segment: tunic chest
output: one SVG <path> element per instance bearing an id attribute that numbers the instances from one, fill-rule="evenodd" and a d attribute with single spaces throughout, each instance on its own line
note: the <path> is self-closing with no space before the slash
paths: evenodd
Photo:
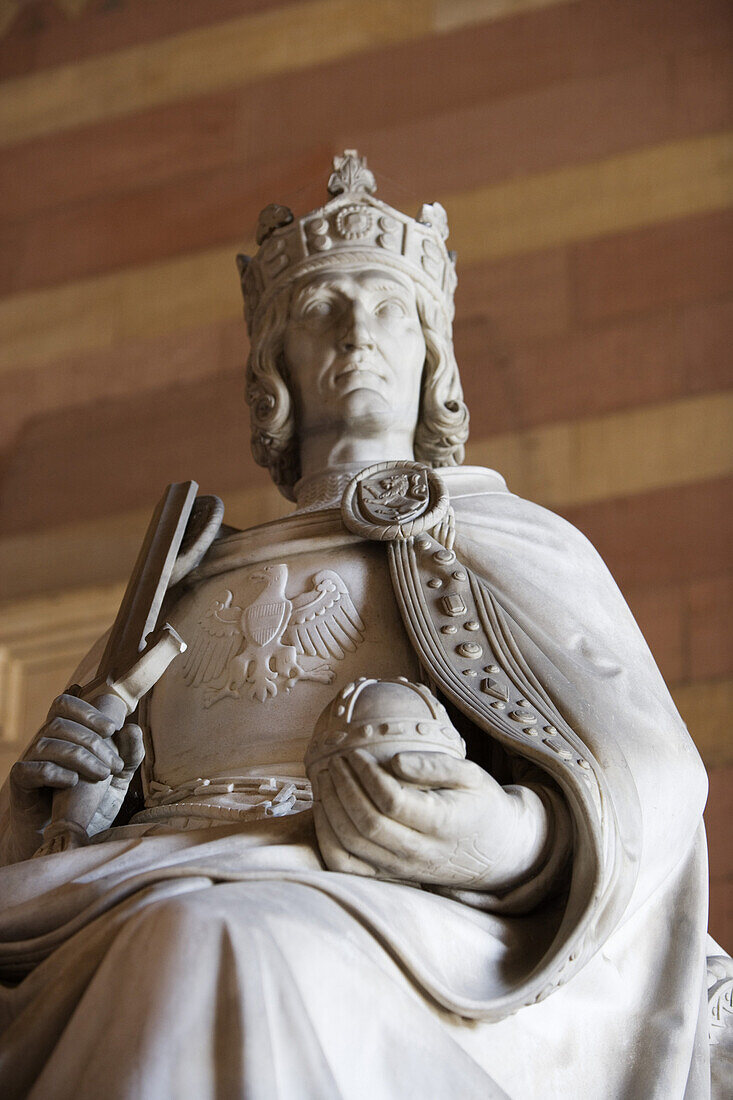
<path id="1" fill-rule="evenodd" d="M 303 755 L 319 713 L 342 687 L 360 676 L 417 678 L 419 668 L 396 607 L 383 546 L 362 543 L 325 550 L 304 550 L 220 572 L 201 581 L 179 601 L 169 617 L 189 648 L 174 662 L 154 690 L 148 710 L 148 754 L 154 780 L 174 786 L 194 779 L 272 770 L 273 764 L 289 774 L 302 774 Z"/>

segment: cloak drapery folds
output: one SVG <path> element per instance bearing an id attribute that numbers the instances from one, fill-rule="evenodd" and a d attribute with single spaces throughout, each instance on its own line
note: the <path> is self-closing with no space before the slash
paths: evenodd
<path id="1" fill-rule="evenodd" d="M 706 871 L 701 816 L 707 788 L 704 769 L 635 622 L 608 571 L 586 539 L 562 519 L 509 493 L 499 475 L 475 468 L 455 468 L 438 472 L 449 490 L 456 528 L 386 544 L 397 602 L 425 672 L 482 742 L 541 780 L 564 805 L 572 823 L 572 863 L 559 891 L 536 879 L 501 897 L 428 889 L 325 871 L 309 812 L 178 832 L 133 825 L 110 830 L 86 848 L 12 865 L 0 872 L 1 1078 L 6 1096 L 154 1097 L 175 1085 L 177 1096 L 345 1096 L 416 1094 L 477 1096 L 706 1097 L 707 1036 L 700 1008 L 705 989 Z M 272 558 L 360 542 L 333 509 L 301 515 L 218 540 L 190 584 L 268 554 Z M 459 617 L 472 625 L 467 636 L 441 630 Z"/>

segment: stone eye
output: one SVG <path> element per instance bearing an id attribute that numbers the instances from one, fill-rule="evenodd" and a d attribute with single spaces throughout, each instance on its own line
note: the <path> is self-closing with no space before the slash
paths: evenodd
<path id="1" fill-rule="evenodd" d="M 375 314 L 380 318 L 386 320 L 395 319 L 406 316 L 406 308 L 402 301 L 396 298 L 386 299 L 379 303 L 375 310 Z"/>
<path id="2" fill-rule="evenodd" d="M 303 311 L 304 318 L 323 319 L 332 315 L 333 311 L 333 303 L 327 299 L 322 299 L 311 302 L 307 305 Z"/>

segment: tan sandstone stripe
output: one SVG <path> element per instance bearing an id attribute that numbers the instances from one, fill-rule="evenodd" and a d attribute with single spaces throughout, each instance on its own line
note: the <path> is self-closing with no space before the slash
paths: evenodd
<path id="1" fill-rule="evenodd" d="M 593 163 L 578 165 L 445 198 L 444 204 L 450 212 L 451 235 L 465 262 L 496 258 L 673 219 L 687 215 L 725 208 L 733 203 L 733 133 L 718 133 L 637 150 Z"/>
<path id="2" fill-rule="evenodd" d="M 0 0 L 0 36 L 3 36 L 11 27 L 21 9 L 22 4 L 21 0 Z"/>
<path id="3" fill-rule="evenodd" d="M 434 4 L 434 28 L 440 32 L 499 19 L 529 11 L 553 6 L 563 0 L 443 0 Z"/>
<path id="4" fill-rule="evenodd" d="M 467 462 L 500 470 L 506 475 L 513 492 L 551 507 L 567 507 L 725 476 L 733 470 L 733 392 L 715 393 L 607 415 L 543 426 L 539 428 L 502 435 L 467 445 Z"/>
<path id="5" fill-rule="evenodd" d="M 721 133 L 668 144 L 474 191 L 443 196 L 452 226 L 450 242 L 463 262 L 497 259 L 549 246 L 576 242 L 608 233 L 726 208 L 733 202 L 733 133 Z M 242 315 L 234 265 L 235 243 L 225 246 L 34 292 L 28 292 L 0 300 L 0 370 L 51 361 L 58 357 L 187 328 L 193 328 Z"/>
<path id="6" fill-rule="evenodd" d="M 515 13 L 570 0 L 420 0 L 311 0 L 207 26 L 9 81 L 0 90 L 0 143 L 9 144 L 63 129 L 245 84 L 284 72 L 303 69 L 374 48 L 464 26 L 492 21 Z"/>
<path id="7" fill-rule="evenodd" d="M 551 507 L 559 508 L 723 477 L 733 469 L 730 425 L 733 420 L 733 393 L 707 395 L 611 415 L 551 425 L 534 431 L 476 441 L 468 447 L 467 462 L 493 466 L 505 475 L 512 491 Z M 111 517 L 72 523 L 35 533 L 14 535 L 0 540 L 0 601 L 35 591 L 76 587 L 85 579 L 87 584 L 102 584 L 116 580 L 130 568 L 149 517 L 148 509 Z M 248 527 L 286 515 L 291 507 L 273 488 L 224 493 L 228 523 L 240 528 Z"/>

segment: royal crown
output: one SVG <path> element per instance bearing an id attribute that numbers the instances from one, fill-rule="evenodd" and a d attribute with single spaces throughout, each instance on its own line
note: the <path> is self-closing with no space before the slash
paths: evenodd
<path id="1" fill-rule="evenodd" d="M 453 297 L 456 283 L 455 255 L 446 248 L 448 229 L 446 212 L 439 203 L 423 204 L 416 220 L 375 198 L 376 182 L 363 157 L 354 150 L 347 150 L 333 160 L 333 170 L 328 182 L 328 191 L 332 198 L 324 206 L 296 219 L 288 207 L 272 203 L 261 212 L 256 235 L 259 250 L 253 258 L 242 255 L 237 256 L 248 327 L 251 336 L 276 293 L 303 275 L 331 268 L 361 267 L 369 263 L 401 272 L 424 288 L 443 312 L 448 326 L 453 320 Z"/>

